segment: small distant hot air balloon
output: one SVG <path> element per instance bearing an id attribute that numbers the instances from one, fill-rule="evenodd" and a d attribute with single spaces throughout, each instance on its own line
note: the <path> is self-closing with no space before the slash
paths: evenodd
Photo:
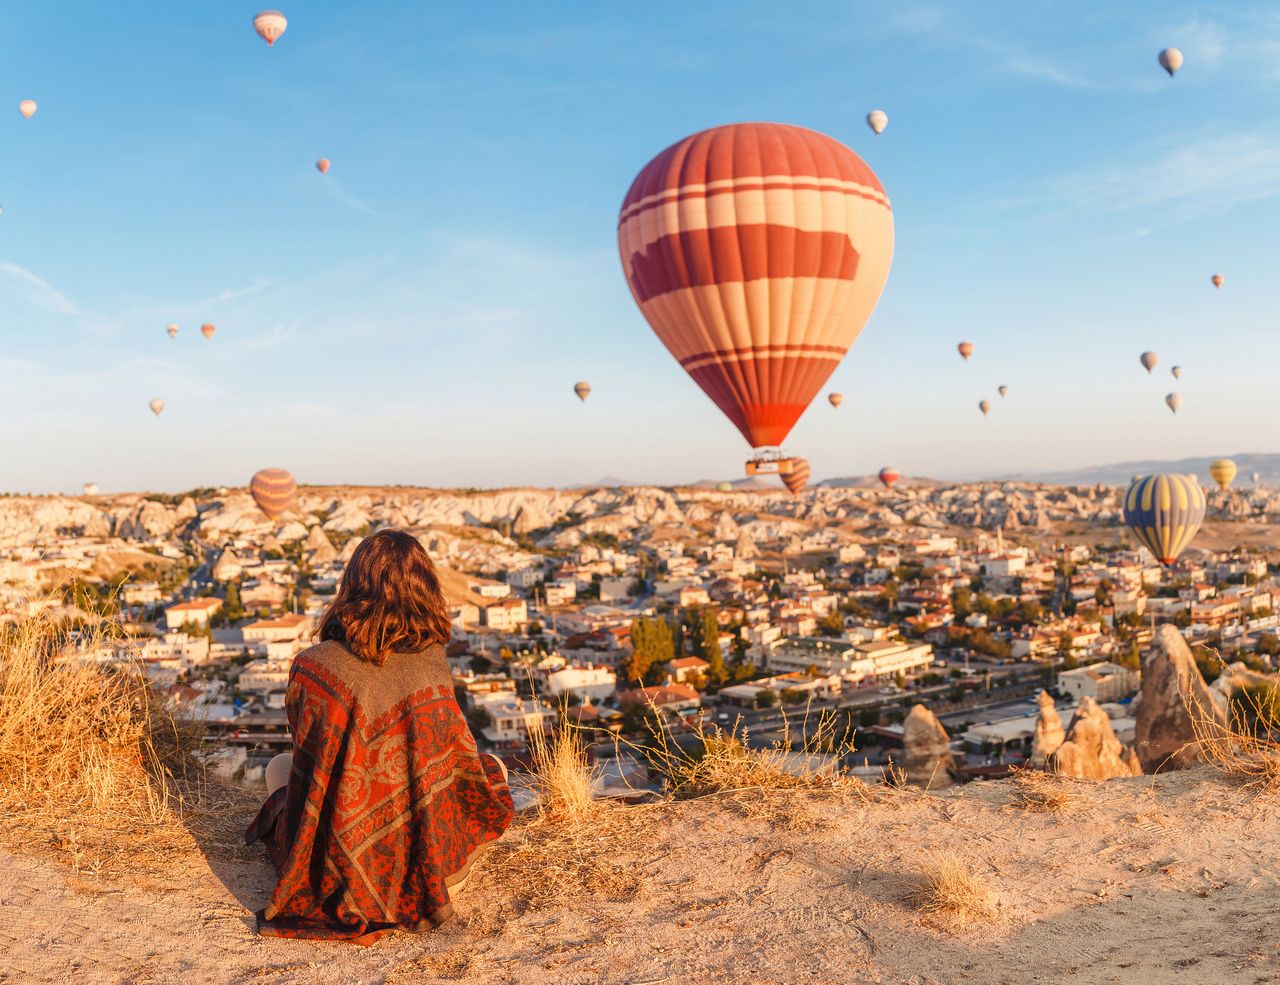
<path id="1" fill-rule="evenodd" d="M 983 399 L 978 406 L 983 415 L 987 416 L 991 408 L 990 401 Z"/>
<path id="2" fill-rule="evenodd" d="M 717 490 L 721 492 L 733 492 L 733 484 L 727 481 L 718 483 Z"/>
<path id="3" fill-rule="evenodd" d="M 154 398 L 149 402 L 149 406 L 154 415 L 159 416 L 165 408 L 165 403 L 162 399 Z"/>
<path id="4" fill-rule="evenodd" d="M 171 323 L 166 328 L 167 333 L 170 338 L 174 338 L 179 332 L 179 326 L 175 323 Z"/>
<path id="5" fill-rule="evenodd" d="M 1215 273 L 1211 278 L 1211 282 L 1215 288 L 1220 289 L 1225 282 L 1225 278 L 1223 275 Z"/>
<path id="6" fill-rule="evenodd" d="M 1140 361 L 1144 368 L 1150 373 L 1159 360 L 1155 352 L 1149 351 L 1145 351 L 1140 356 Z"/>
<path id="7" fill-rule="evenodd" d="M 591 385 L 585 381 L 578 381 L 573 388 L 575 393 L 581 401 L 585 401 L 592 390 Z"/>
<path id="8" fill-rule="evenodd" d="M 89 496 L 96 496 L 99 491 L 99 485 L 93 482 L 86 482 L 83 486 L 84 495 Z"/>
<path id="9" fill-rule="evenodd" d="M 1253 472 L 1251 476 L 1252 483 L 1255 487 L 1259 485 L 1262 477 L 1260 472 Z"/>
<path id="10" fill-rule="evenodd" d="M 329 171 L 331 164 L 329 159 L 322 158 L 317 161 L 315 166 L 319 173 L 325 174 Z"/>
<path id="11" fill-rule="evenodd" d="M 1183 374 L 1183 369 L 1180 365 L 1176 365 L 1171 368 L 1171 375 L 1176 379 L 1180 379 Z"/>
<path id="12" fill-rule="evenodd" d="M 1219 489 L 1225 491 L 1231 484 L 1237 473 L 1237 465 L 1232 459 L 1222 458 L 1213 461 L 1209 467 L 1209 473 Z"/>
<path id="13" fill-rule="evenodd" d="M 1177 47 L 1168 47 L 1159 52 L 1158 61 L 1161 67 L 1165 69 L 1169 76 L 1172 78 L 1182 65 L 1184 60 L 1182 52 Z"/>
<path id="14" fill-rule="evenodd" d="M 296 491 L 296 483 L 291 473 L 287 470 L 279 468 L 265 468 L 254 474 L 250 483 L 250 492 L 255 502 L 265 515 L 271 520 L 277 519 L 292 508 Z"/>
<path id="15" fill-rule="evenodd" d="M 998 392 L 1001 398 L 1006 398 L 1009 391 L 1008 385 L 1000 385 L 998 388 Z"/>
<path id="16" fill-rule="evenodd" d="M 1123 506 L 1124 521 L 1143 545 L 1147 547 L 1164 566 L 1172 565 L 1197 532 L 1205 516 L 1206 499 L 1203 491 L 1194 477 L 1176 473 L 1161 473 L 1136 477 L 1125 495 Z"/>
<path id="17" fill-rule="evenodd" d="M 1183 401 L 1183 399 L 1179 393 L 1175 392 L 1171 392 L 1165 397 L 1165 402 L 1172 412 L 1176 414 Z"/>
<path id="18" fill-rule="evenodd" d="M 839 392 L 831 392 L 828 396 L 828 401 L 833 408 L 839 408 L 843 401 L 843 394 Z"/>
<path id="19" fill-rule="evenodd" d="M 212 323 L 205 323 L 201 325 L 201 332 L 205 338 L 212 338 L 216 331 L 216 326 Z"/>
<path id="20" fill-rule="evenodd" d="M 288 22 L 286 18 L 281 12 L 274 10 L 264 10 L 255 15 L 253 22 L 254 31 L 271 46 L 286 31 Z"/>
<path id="21" fill-rule="evenodd" d="M 882 134 L 886 127 L 888 122 L 888 116 L 884 111 L 877 109 L 867 113 L 866 122 L 876 135 Z"/>
<path id="22" fill-rule="evenodd" d="M 891 467 L 883 467 L 878 474 L 879 481 L 887 488 L 891 488 L 900 480 L 900 473 L 895 469 Z"/>
<path id="23" fill-rule="evenodd" d="M 968 360 L 974 350 L 974 346 L 971 342 L 963 341 L 957 345 L 957 350 L 964 360 Z"/>
<path id="24" fill-rule="evenodd" d="M 791 458 L 792 465 L 790 471 L 781 475 L 782 480 L 787 489 L 792 493 L 798 495 L 806 488 L 810 475 L 810 466 L 806 459 L 799 457 Z"/>
<path id="25" fill-rule="evenodd" d="M 24 99 L 19 104 L 19 111 L 24 118 L 29 119 L 34 116 L 37 110 L 37 105 L 36 101 L 29 99 Z"/>

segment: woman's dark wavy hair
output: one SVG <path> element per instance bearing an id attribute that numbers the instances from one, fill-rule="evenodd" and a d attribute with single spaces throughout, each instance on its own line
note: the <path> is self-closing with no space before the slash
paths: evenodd
<path id="1" fill-rule="evenodd" d="M 416 538 L 402 530 L 384 529 L 362 540 L 346 568 L 338 592 L 324 616 L 319 631 L 319 639 L 343 642 L 359 658 L 381 665 L 391 653 L 417 653 L 436 643 L 448 643 L 452 623 L 433 561 Z"/>

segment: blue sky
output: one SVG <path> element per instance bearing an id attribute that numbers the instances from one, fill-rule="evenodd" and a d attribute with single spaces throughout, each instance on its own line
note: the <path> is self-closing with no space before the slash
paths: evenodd
<path id="1" fill-rule="evenodd" d="M 830 384 L 847 398 L 838 412 L 818 398 L 787 444 L 811 460 L 816 477 L 865 473 L 891 463 L 905 473 L 959 476 L 1055 469 L 1129 459 L 1276 450 L 1276 229 L 1280 222 L 1280 14 L 1261 4 L 1007 2 L 937 3 L 750 3 L 289 3 L 289 32 L 270 50 L 250 30 L 254 7 L 70 2 L 11 9 L 0 45 L 0 362 L 8 420 L 0 432 L 1 490 L 75 490 L 87 479 L 113 490 L 242 483 L 261 465 L 288 466 L 302 482 L 405 483 L 443 486 L 564 485 L 610 475 L 664 483 L 739 476 L 748 450 L 738 433 L 674 363 L 633 306 L 615 255 L 616 210 L 635 172 L 668 143 L 708 125 L 763 118 L 814 127 L 847 142 L 876 169 L 894 205 L 897 237 L 894 265 L 879 307 Z M 1173 81 L 1155 63 L 1161 47 L 1179 45 L 1187 63 Z M 889 112 L 889 129 L 877 139 L 862 121 L 872 107 Z M 1162 363 L 1149 378 L 1136 361 L 1142 349 L 1156 349 Z M 1175 386 L 1186 401 L 1175 418 L 1162 401 Z M 581 377 L 596 389 L 584 406 L 570 389 Z M 978 346 L 967 365 L 954 352 L 961 338 Z M 40 103 L 30 122 L 16 112 L 23 97 Z M 145 406 L 155 395 L 169 404 L 159 420 Z M 197 334 L 206 319 L 219 325 L 212 343 Z M 985 396 L 997 405 L 985 421 L 975 406 Z"/>

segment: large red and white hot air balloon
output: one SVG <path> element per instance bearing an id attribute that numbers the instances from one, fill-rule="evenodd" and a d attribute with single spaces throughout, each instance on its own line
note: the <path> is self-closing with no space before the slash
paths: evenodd
<path id="1" fill-rule="evenodd" d="M 672 355 L 737 428 L 754 450 L 779 447 L 861 332 L 883 289 L 893 255 L 893 218 L 888 198 L 873 171 L 857 154 L 831 137 L 801 127 L 770 123 L 741 123 L 704 130 L 673 144 L 642 168 L 622 202 L 618 231 L 620 258 L 629 287 L 645 318 Z"/>
<path id="2" fill-rule="evenodd" d="M 790 460 L 790 470 L 781 474 L 782 481 L 786 487 L 792 494 L 799 495 L 807 486 L 810 475 L 810 466 L 806 459 L 799 457 L 795 457 Z"/>
<path id="3" fill-rule="evenodd" d="M 254 16 L 253 25 L 255 32 L 267 42 L 268 46 L 272 46 L 277 39 L 285 32 L 288 23 L 286 17 L 280 12 L 276 10 L 264 10 Z"/>
<path id="4" fill-rule="evenodd" d="M 272 520 L 277 519 L 293 507 L 296 491 L 296 483 L 290 471 L 280 468 L 265 468 L 255 473 L 250 483 L 250 492 L 255 502 L 266 516 Z"/>
<path id="5" fill-rule="evenodd" d="M 879 471 L 878 476 L 880 482 L 887 488 L 891 488 L 900 480 L 900 474 L 896 469 L 886 466 Z"/>

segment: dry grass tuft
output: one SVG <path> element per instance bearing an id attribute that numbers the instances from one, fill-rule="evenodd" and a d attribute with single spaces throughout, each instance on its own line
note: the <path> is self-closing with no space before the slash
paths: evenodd
<path id="1" fill-rule="evenodd" d="M 989 920 L 995 916 L 993 893 L 989 885 L 962 861 L 954 856 L 938 853 L 926 861 L 917 886 L 906 899 L 927 915 L 944 918 L 956 924 Z"/>
<path id="2" fill-rule="evenodd" d="M 1186 705 L 1192 713 L 1193 743 L 1206 763 L 1219 772 L 1248 786 L 1268 790 L 1280 788 L 1280 741 L 1274 739 L 1280 696 L 1274 688 L 1246 688 L 1238 692 L 1231 705 L 1226 724 L 1198 711 L 1189 698 Z"/>
<path id="3" fill-rule="evenodd" d="M 598 806 L 591 796 L 598 775 L 590 762 L 580 728 L 563 719 L 549 736 L 535 729 L 530 732 L 531 773 L 533 784 L 539 795 L 539 811 L 550 816 L 559 824 L 580 825 L 595 813 Z"/>
<path id="4" fill-rule="evenodd" d="M 1040 770 L 1020 769 L 1013 771 L 1014 787 L 1019 803 L 1025 810 L 1033 812 L 1056 812 L 1067 806 L 1072 801 L 1072 793 L 1065 786 L 1060 778 L 1053 774 Z"/>
<path id="5" fill-rule="evenodd" d="M 29 843 L 46 843 L 79 870 L 92 870 L 113 853 L 161 850 L 183 831 L 175 822 L 182 811 L 195 806 L 203 796 L 203 772 L 195 755 L 202 732 L 151 689 L 138 667 L 81 661 L 76 655 L 103 650 L 119 640 L 115 627 L 107 620 L 72 630 L 48 613 L 0 630 L 0 821 Z M 122 835 L 136 838 L 126 849 Z"/>

